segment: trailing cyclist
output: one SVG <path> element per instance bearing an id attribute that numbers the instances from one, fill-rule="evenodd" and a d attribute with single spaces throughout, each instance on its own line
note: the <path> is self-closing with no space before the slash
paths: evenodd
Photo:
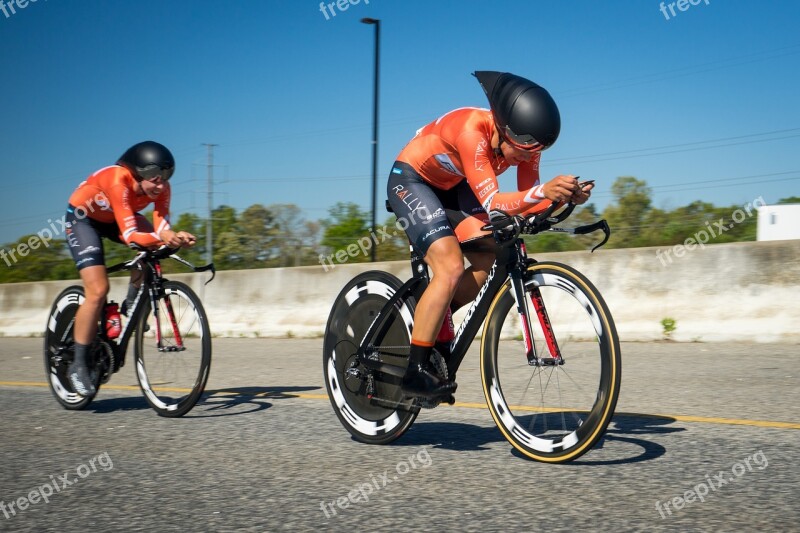
<path id="1" fill-rule="evenodd" d="M 389 202 L 398 219 L 405 219 L 408 238 L 423 255 L 433 274 L 431 282 L 417 302 L 408 368 L 402 383 L 403 393 L 431 398 L 448 396 L 456 390 L 456 382 L 442 380 L 428 361 L 437 340 L 452 338 L 452 312 L 473 300 L 487 277 L 495 256 L 489 233 L 480 230 L 488 221 L 490 211 L 498 210 L 510 214 L 537 214 L 556 202 L 586 203 L 593 185 L 580 186 L 573 175 L 560 175 L 540 185 L 539 166 L 541 152 L 556 143 L 561 127 L 559 109 L 550 94 L 536 83 L 510 73 L 479 71 L 474 73 L 489 99 L 490 110 L 470 107 L 455 109 L 420 129 L 398 156 L 390 175 L 387 188 Z M 517 167 L 518 192 L 499 192 L 497 176 L 512 166 Z M 459 243 L 469 243 L 463 253 Z M 464 269 L 464 255 L 471 267 Z"/>
<path id="2" fill-rule="evenodd" d="M 171 247 L 192 246 L 196 241 L 194 236 L 184 231 L 174 232 L 169 223 L 170 186 L 168 182 L 174 171 L 175 163 L 173 156 L 165 146 L 153 141 L 145 141 L 132 146 L 119 159 L 115 165 L 100 169 L 79 185 L 70 197 L 66 217 L 66 232 L 70 250 L 84 286 L 85 298 L 76 315 L 74 327 L 74 359 L 68 369 L 67 375 L 75 391 L 84 397 L 95 394 L 95 387 L 87 366 L 87 352 L 96 334 L 97 325 L 109 288 L 109 283 L 105 265 L 102 238 L 129 245 L 134 244 L 147 248 L 167 245 Z M 140 272 L 133 270 L 127 299 L 134 298 L 141 282 Z M 137 212 L 154 203 L 153 224 Z"/>

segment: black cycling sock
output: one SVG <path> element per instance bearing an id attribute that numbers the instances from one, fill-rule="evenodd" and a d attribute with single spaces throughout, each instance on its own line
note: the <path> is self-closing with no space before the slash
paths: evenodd
<path id="1" fill-rule="evenodd" d="M 86 362 L 88 351 L 89 345 L 80 344 L 76 342 L 74 345 L 74 362 L 80 366 L 86 366 Z"/>
<path id="2" fill-rule="evenodd" d="M 424 345 L 416 344 L 416 341 L 412 340 L 410 349 L 409 360 L 410 364 L 420 364 L 429 360 L 433 347 L 433 343 L 424 343 Z"/>

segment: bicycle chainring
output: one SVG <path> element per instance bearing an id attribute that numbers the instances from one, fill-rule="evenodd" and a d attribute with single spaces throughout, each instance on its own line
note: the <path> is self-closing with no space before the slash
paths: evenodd
<path id="1" fill-rule="evenodd" d="M 119 370 L 114 353 L 113 347 L 103 340 L 99 340 L 93 347 L 94 351 L 95 365 L 95 370 L 100 376 L 99 380 L 101 384 L 107 383 L 111 377 L 111 375 Z"/>

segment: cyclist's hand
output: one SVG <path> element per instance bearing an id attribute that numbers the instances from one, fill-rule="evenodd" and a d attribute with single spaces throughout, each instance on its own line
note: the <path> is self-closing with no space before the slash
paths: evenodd
<path id="1" fill-rule="evenodd" d="M 582 185 L 582 187 L 579 183 L 579 191 L 574 193 L 571 200 L 574 204 L 579 205 L 584 204 L 588 200 L 591 195 L 591 191 L 594 186 L 594 182 L 587 182 Z"/>
<path id="2" fill-rule="evenodd" d="M 172 248 L 178 248 L 184 245 L 184 240 L 180 233 L 175 232 L 167 229 L 168 230 L 163 230 L 160 234 L 162 241 L 168 246 Z"/>
<path id="3" fill-rule="evenodd" d="M 546 198 L 554 202 L 564 202 L 572 199 L 574 193 L 579 190 L 577 177 L 570 175 L 559 175 L 543 185 L 543 193 Z"/>
<path id="4" fill-rule="evenodd" d="M 196 237 L 190 233 L 183 231 L 181 231 L 176 234 L 182 239 L 182 247 L 190 247 L 196 245 Z"/>

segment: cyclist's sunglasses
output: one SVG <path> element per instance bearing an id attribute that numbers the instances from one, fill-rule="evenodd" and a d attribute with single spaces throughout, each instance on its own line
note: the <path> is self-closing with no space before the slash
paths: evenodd
<path id="1" fill-rule="evenodd" d="M 174 167 L 162 168 L 155 164 L 151 164 L 143 168 L 137 168 L 137 173 L 142 179 L 142 180 L 154 182 L 160 178 L 162 182 L 168 181 L 174 172 Z"/>
<path id="2" fill-rule="evenodd" d="M 507 125 L 501 133 L 504 141 L 516 148 L 524 151 L 533 153 L 541 151 L 545 149 L 544 145 L 535 140 L 531 135 L 516 135 Z"/>

